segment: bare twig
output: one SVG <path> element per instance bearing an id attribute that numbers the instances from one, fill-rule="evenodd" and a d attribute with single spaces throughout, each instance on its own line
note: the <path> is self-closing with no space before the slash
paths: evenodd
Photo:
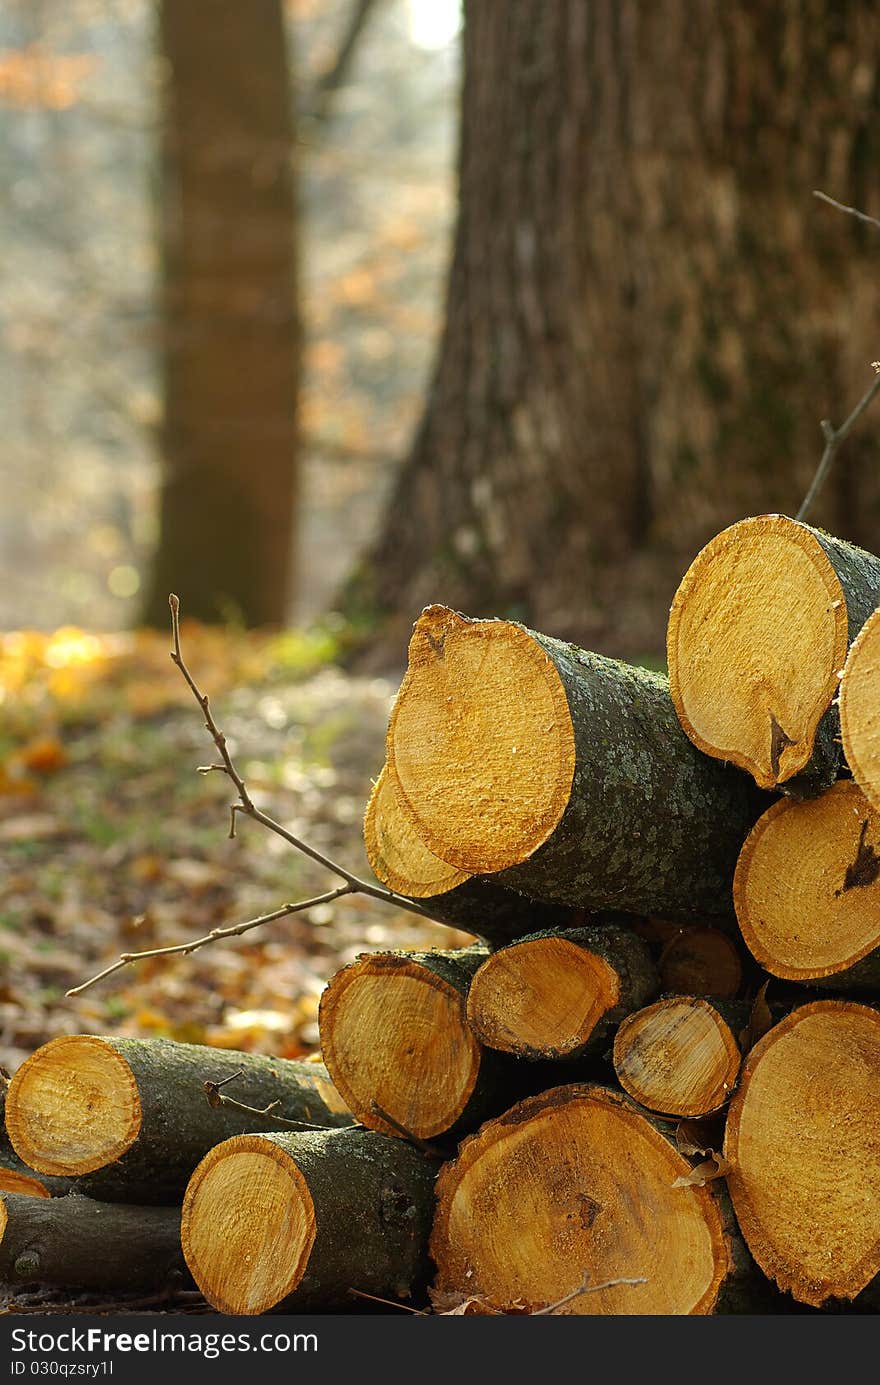
<path id="1" fill-rule="evenodd" d="M 228 1083 L 242 1076 L 243 1069 L 217 1082 L 206 1080 L 203 1085 L 208 1104 L 214 1109 L 227 1108 L 245 1114 L 258 1117 L 271 1116 L 273 1127 L 280 1126 L 286 1129 L 301 1131 L 316 1130 L 325 1128 L 315 1123 L 296 1120 L 289 1120 L 273 1114 L 281 1104 L 280 1100 L 273 1101 L 264 1108 L 254 1108 L 239 1102 L 222 1094 L 220 1089 Z"/>
<path id="2" fill-rule="evenodd" d="M 208 696 L 200 691 L 184 661 L 181 653 L 179 619 L 179 599 L 173 594 L 168 598 L 172 616 L 173 647 L 171 658 L 180 671 L 199 705 L 205 718 L 205 725 L 221 756 L 222 766 L 201 766 L 201 772 L 210 772 L 215 768 L 224 771 L 235 786 L 240 802 L 231 806 L 230 836 L 234 836 L 236 814 L 242 813 L 281 837 L 296 849 L 347 882 L 350 887 L 348 893 L 363 893 L 425 917 L 425 911 L 412 901 L 388 889 L 373 885 L 350 872 L 337 862 L 293 834 L 254 805 L 244 782 L 229 754 L 226 737 L 217 725 L 212 714 Z"/>
<path id="3" fill-rule="evenodd" d="M 346 895 L 360 893 L 424 917 L 429 917 L 419 905 L 389 889 L 365 881 L 291 832 L 256 807 L 230 755 L 225 734 L 219 728 L 212 714 L 208 696 L 200 691 L 182 657 L 179 622 L 179 600 L 173 593 L 169 598 L 172 620 L 173 648 L 170 655 L 202 710 L 206 727 L 223 761 L 197 767 L 197 772 L 207 774 L 215 771 L 225 773 L 235 786 L 239 801 L 230 805 L 230 837 L 235 837 L 236 815 L 242 813 L 278 835 L 300 852 L 342 879 L 344 884 L 320 895 L 282 906 L 276 910 L 234 926 L 214 929 L 204 936 L 180 944 L 123 954 L 112 964 L 88 980 L 66 992 L 67 997 L 74 997 L 128 965 L 150 958 L 175 955 L 187 955 L 213 942 L 239 936 L 265 924 L 336 900 Z"/>
<path id="4" fill-rule="evenodd" d="M 349 1288 L 348 1293 L 356 1297 L 399 1309 L 414 1315 L 420 1315 L 425 1316 L 430 1315 L 424 1310 L 419 1310 L 407 1305 L 384 1298 L 353 1288 Z"/>
<path id="5" fill-rule="evenodd" d="M 648 1282 L 645 1277 L 631 1278 L 617 1278 L 595 1285 L 589 1283 L 590 1273 L 586 1272 L 580 1286 L 554 1303 L 534 1311 L 532 1316 L 551 1315 L 585 1293 L 597 1292 L 614 1287 L 630 1285 L 641 1285 Z"/>
<path id="6" fill-rule="evenodd" d="M 129 964 L 150 958 L 171 955 L 186 955 L 220 939 L 240 936 L 253 929 L 273 921 L 321 904 L 325 904 L 352 892 L 351 886 L 344 885 L 321 895 L 295 903 L 287 904 L 276 910 L 248 921 L 225 928 L 214 929 L 204 936 L 180 944 L 121 955 L 117 961 L 80 985 L 67 991 L 66 996 L 74 997 Z"/>
<path id="7" fill-rule="evenodd" d="M 843 204 L 820 191 L 814 189 L 813 196 L 839 210 L 863 222 L 880 229 L 880 220 L 869 215 L 853 207 Z"/>
<path id="8" fill-rule="evenodd" d="M 839 447 L 880 390 L 880 372 L 847 419 L 836 431 L 828 419 L 822 420 L 820 425 L 825 439 L 825 446 L 820 462 L 808 491 L 796 515 L 798 522 L 805 519 L 825 481 Z"/>
<path id="9" fill-rule="evenodd" d="M 376 1102 L 372 1100 L 371 1105 L 372 1113 L 393 1129 L 400 1135 L 424 1153 L 433 1157 L 448 1158 L 448 1153 L 436 1145 L 426 1141 L 414 1134 L 391 1116 Z"/>
<path id="10" fill-rule="evenodd" d="M 307 112 L 316 122 L 323 123 L 327 121 L 332 109 L 333 99 L 338 89 L 345 84 L 359 43 L 376 0 L 353 0 L 343 35 L 332 63 L 317 80 L 312 98 L 307 104 Z"/>

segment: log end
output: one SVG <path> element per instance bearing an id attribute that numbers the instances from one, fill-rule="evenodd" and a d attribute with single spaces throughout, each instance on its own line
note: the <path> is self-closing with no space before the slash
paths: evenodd
<path id="1" fill-rule="evenodd" d="M 613 1056 L 615 1071 L 624 1090 L 644 1107 L 657 1113 L 684 1118 L 700 1118 L 720 1109 L 732 1095 L 742 1059 L 737 1043 L 726 1021 L 708 1001 L 694 996 L 666 998 L 644 1008 L 622 1021 L 615 1037 Z"/>
<path id="2" fill-rule="evenodd" d="M 550 936 L 517 943 L 493 954 L 484 962 L 472 981 L 467 1002 L 468 1022 L 479 1040 L 490 1047 L 517 1055 L 538 1058 L 565 1058 L 584 1048 L 603 1016 L 617 1004 L 620 992 L 619 975 L 605 959 L 570 940 Z"/>
<path id="3" fill-rule="evenodd" d="M 800 802 L 782 799 L 772 805 L 755 824 L 741 851 L 734 878 L 734 904 L 744 941 L 758 962 L 773 975 L 798 982 L 822 979 L 848 970 L 880 946 L 880 817 L 854 780 L 842 780 L 817 799 Z"/>
<path id="4" fill-rule="evenodd" d="M 52 1194 L 45 1184 L 34 1174 L 33 1176 L 0 1166 L 0 1193 L 13 1193 L 42 1198 L 51 1198 Z"/>
<path id="5" fill-rule="evenodd" d="M 558 1088 L 520 1103 L 463 1144 L 458 1159 L 442 1168 L 437 1187 L 438 1205 L 430 1251 L 438 1267 L 436 1291 L 448 1298 L 472 1298 L 488 1312 L 535 1311 L 576 1294 L 561 1312 L 586 1315 L 711 1313 L 730 1268 L 730 1248 L 714 1194 L 708 1188 L 673 1186 L 689 1173 L 689 1165 L 647 1117 L 633 1109 L 627 1099 L 601 1088 L 581 1084 Z"/>
<path id="6" fill-rule="evenodd" d="M 700 926 L 686 928 L 678 927 L 665 943 L 658 962 L 660 989 L 665 992 L 689 995 L 712 996 L 731 999 L 738 995 L 743 981 L 742 966 L 737 948 L 733 941 L 718 929 Z"/>
<path id="7" fill-rule="evenodd" d="M 842 740 L 846 759 L 855 778 L 874 808 L 880 813 L 880 682 L 880 611 L 875 611 L 866 622 L 850 650 L 843 671 L 840 688 L 840 715 Z"/>
<path id="8" fill-rule="evenodd" d="M 848 646 L 847 604 L 840 580 L 816 535 L 807 527 L 783 515 L 765 515 L 740 521 L 716 536 L 692 562 L 673 600 L 668 627 L 667 646 L 671 696 L 681 725 L 696 746 L 713 757 L 731 762 L 750 773 L 761 788 L 772 789 L 801 772 L 811 758 L 818 724 L 834 696 Z"/>
<path id="9" fill-rule="evenodd" d="M 451 1128 L 464 1110 L 475 1087 L 480 1067 L 480 1046 L 468 1026 L 463 995 L 448 981 L 406 954 L 379 953 L 362 957 L 335 975 L 322 995 L 319 1018 L 323 1058 L 335 1085 L 357 1119 L 367 1127 L 389 1135 L 410 1134 L 427 1141 Z M 393 1118 L 394 1126 L 385 1121 L 377 1110 Z"/>
<path id="10" fill-rule="evenodd" d="M 5 1111 L 7 1130 L 14 1150 L 26 1165 L 39 1173 L 76 1176 L 97 1170 L 120 1159 L 136 1140 L 141 1127 L 142 1114 L 138 1088 L 130 1066 L 105 1039 L 87 1035 L 59 1037 L 42 1046 L 23 1063 L 14 1076 L 7 1093 Z"/>
<path id="11" fill-rule="evenodd" d="M 450 891 L 471 878 L 469 872 L 460 870 L 442 861 L 426 846 L 418 835 L 411 819 L 401 807 L 394 771 L 386 765 L 377 780 L 367 806 L 364 824 L 364 835 L 366 852 L 371 868 L 379 881 L 392 890 L 413 898 L 428 898 Z"/>
<path id="12" fill-rule="evenodd" d="M 728 1115 L 724 1152 L 729 1165 L 727 1180 L 737 1220 L 751 1252 L 763 1272 L 797 1300 L 818 1308 L 830 1298 L 852 1299 L 880 1273 L 880 1014 L 871 1008 L 843 1001 L 819 1001 L 799 1008 L 768 1032 L 748 1054 Z"/>
<path id="13" fill-rule="evenodd" d="M 412 818 L 419 836 L 442 860 L 471 873 L 492 873 L 527 859 L 552 833 L 568 805 L 575 765 L 574 732 L 565 692 L 555 665 L 536 640 L 520 626 L 504 620 L 469 620 L 439 605 L 427 608 L 415 625 L 409 652 L 409 666 L 389 721 L 386 758 L 398 781 L 401 809 Z"/>
<path id="14" fill-rule="evenodd" d="M 305 1273 L 316 1235 L 315 1209 L 307 1183 L 293 1158 L 270 1140 L 259 1135 L 244 1135 L 227 1140 L 210 1151 L 193 1172 L 184 1197 L 181 1222 L 181 1242 L 186 1263 L 201 1292 L 218 1312 L 238 1315 L 258 1315 L 271 1309 L 295 1291 Z"/>

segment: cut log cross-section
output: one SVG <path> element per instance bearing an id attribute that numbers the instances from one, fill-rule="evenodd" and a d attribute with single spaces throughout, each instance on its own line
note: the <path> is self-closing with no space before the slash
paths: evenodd
<path id="1" fill-rule="evenodd" d="M 867 621 L 851 648 L 842 673 L 839 699 L 842 741 L 846 759 L 854 777 L 876 811 L 880 813 L 880 611 L 876 611 Z"/>
<path id="2" fill-rule="evenodd" d="M 766 515 L 740 521 L 714 538 L 694 560 L 675 595 L 670 614 L 667 643 L 671 695 L 682 726 L 697 747 L 709 755 L 742 767 L 765 789 L 778 789 L 800 797 L 819 793 L 834 783 L 840 769 L 839 718 L 832 706 L 849 645 L 880 601 L 880 558 L 783 515 Z"/>
<path id="3" fill-rule="evenodd" d="M 543 929 L 569 927 L 583 921 L 583 912 L 537 902 L 452 866 L 439 859 L 419 838 L 411 818 L 401 808 L 394 772 L 386 765 L 380 774 L 367 805 L 364 826 L 366 852 L 372 870 L 380 882 L 402 895 L 415 899 L 432 919 L 465 930 L 495 946 Z"/>
<path id="4" fill-rule="evenodd" d="M 689 1118 L 702 1118 L 720 1109 L 732 1096 L 741 1062 L 740 1048 L 729 1024 L 717 1008 L 702 998 L 678 996 L 664 998 L 624 1019 L 615 1036 L 613 1055 L 615 1071 L 624 1090 L 643 1106 L 662 1115 Z"/>
<path id="5" fill-rule="evenodd" d="M 717 929 L 697 926 L 678 930 L 665 944 L 658 960 L 660 988 L 663 992 L 731 998 L 737 996 L 743 984 L 743 970 L 736 944 L 724 933 Z"/>
<path id="6" fill-rule="evenodd" d="M 425 1288 L 428 1274 L 427 1245 L 433 1211 L 433 1189 L 438 1163 L 404 1143 L 371 1131 L 346 1131 L 244 1135 L 227 1140 L 211 1150 L 194 1172 L 184 1198 L 180 1237 L 188 1266 L 205 1297 L 219 1312 L 250 1315 L 280 1308 L 296 1311 L 353 1306 L 352 1290 L 382 1297 L 407 1298 Z"/>
<path id="7" fill-rule="evenodd" d="M 440 859 L 475 874 L 494 873 L 498 884 L 530 896 L 578 907 L 653 913 L 684 920 L 731 913 L 730 887 L 738 849 L 763 804 L 746 775 L 702 756 L 681 731 L 664 677 L 590 654 L 507 621 L 471 620 L 437 605 L 426 610 L 415 625 L 407 671 L 389 721 L 387 760 L 396 775 L 402 809 L 411 817 L 417 834 Z"/>
<path id="8" fill-rule="evenodd" d="M 109 1205 L 72 1192 L 66 1196 L 49 1199 L 6 1192 L 0 1198 L 0 1279 L 7 1285 L 33 1283 L 82 1289 L 123 1292 L 136 1289 L 160 1290 L 192 1286 L 180 1248 L 180 1207 Z"/>
<path id="9" fill-rule="evenodd" d="M 614 1025 L 657 993 L 657 977 L 647 944 L 633 933 L 609 926 L 573 930 L 565 934 L 543 933 L 519 941 L 491 954 L 476 973 L 468 993 L 467 1012 L 471 1028 L 481 1042 L 493 1048 L 527 1058 L 547 1059 L 576 1058 L 601 1045 Z"/>
<path id="10" fill-rule="evenodd" d="M 833 986 L 837 989 L 880 989 L 880 817 L 854 780 L 841 780 L 819 798 L 802 802 L 780 799 L 759 819 L 743 847 L 734 880 L 734 900 L 743 939 L 759 963 L 772 974 L 788 980 Z"/>
<path id="11" fill-rule="evenodd" d="M 162 1040 L 115 1039 L 84 1035 L 56 1038 L 36 1051 L 16 1072 L 6 1097 L 6 1125 L 13 1147 L 28 1166 L 40 1172 L 73 1177 L 81 1189 L 96 1197 L 151 1203 L 178 1201 L 195 1166 L 209 1148 L 230 1135 L 272 1127 L 274 1117 L 325 1126 L 351 1125 L 353 1119 L 323 1066 Z M 224 1089 L 238 1101 L 257 1110 L 253 1115 L 225 1105 L 216 1110 L 207 1104 L 204 1081 L 219 1082 L 235 1077 L 237 1081 Z M 279 1106 L 269 1115 L 258 1113 L 277 1100 Z"/>
<path id="12" fill-rule="evenodd" d="M 740 1268 L 721 1202 L 713 1186 L 682 1186 L 691 1169 L 660 1122 L 636 1110 L 626 1098 L 597 1086 L 577 1084 L 558 1088 L 520 1103 L 464 1143 L 456 1160 L 444 1166 L 437 1183 L 438 1207 L 430 1249 L 438 1268 L 436 1292 L 446 1299 L 472 1299 L 486 1311 L 539 1310 L 576 1292 L 587 1279 L 596 1291 L 579 1294 L 562 1311 L 569 1314 L 712 1314 Z"/>
<path id="13" fill-rule="evenodd" d="M 366 1126 L 389 1135 L 409 1134 L 424 1141 L 472 1130 L 489 1115 L 496 1114 L 510 1101 L 510 1061 L 481 1047 L 467 1022 L 466 999 L 472 977 L 487 955 L 486 949 L 476 947 L 455 952 L 397 953 L 366 954 L 336 974 L 322 995 L 319 1017 L 322 1052 L 333 1081 L 357 1118 Z"/>
<path id="14" fill-rule="evenodd" d="M 739 1225 L 755 1259 L 765 1274 L 797 1300 L 817 1307 L 834 1298 L 851 1300 L 860 1295 L 877 1310 L 880 1267 L 880 1015 L 874 1009 L 849 1002 L 828 1000 L 802 1006 L 770 1030 L 748 1054 L 728 1114 L 724 1153 L 729 1165 L 727 1181 Z"/>

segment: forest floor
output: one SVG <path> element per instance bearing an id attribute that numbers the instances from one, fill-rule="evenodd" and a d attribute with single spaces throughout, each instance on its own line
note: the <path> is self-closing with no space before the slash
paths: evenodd
<path id="1" fill-rule="evenodd" d="M 317 1006 L 322 989 L 335 970 L 364 950 L 454 944 L 467 936 L 361 896 L 348 897 L 185 956 L 157 958 L 129 966 L 72 999 L 65 994 L 127 952 L 177 944 L 333 887 L 335 879 L 261 826 L 240 818 L 235 840 L 227 838 L 233 787 L 222 774 L 199 775 L 195 768 L 218 758 L 195 701 L 169 657 L 170 634 L 96 635 L 69 631 L 0 635 L 0 1064 L 12 1072 L 38 1045 L 64 1032 L 154 1036 L 296 1057 L 318 1049 Z M 371 783 L 383 764 L 385 725 L 396 685 L 393 681 L 349 677 L 326 661 L 319 641 L 295 634 L 272 638 L 183 625 L 183 655 L 229 739 L 232 754 L 258 806 L 324 852 L 371 880 L 362 844 L 362 818 Z"/>

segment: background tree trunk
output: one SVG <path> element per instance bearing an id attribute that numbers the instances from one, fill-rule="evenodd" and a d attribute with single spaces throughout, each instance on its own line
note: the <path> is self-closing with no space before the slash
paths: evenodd
<path id="1" fill-rule="evenodd" d="M 697 0 L 466 0 L 459 213 L 442 344 L 425 414 L 375 547 L 351 578 L 345 597 L 348 612 L 380 631 L 379 656 L 400 658 L 411 622 L 424 604 L 439 602 L 472 613 L 514 618 L 611 653 L 633 656 L 661 650 L 670 600 L 690 560 L 714 532 L 748 514 L 798 508 L 821 452 L 820 418 L 842 419 L 870 383 L 878 336 L 872 293 L 880 246 L 878 232 L 814 200 L 814 187 L 875 214 L 880 210 L 871 176 L 880 152 L 880 30 L 857 0 L 790 0 L 776 6 Z M 813 519 L 870 548 L 879 542 L 880 490 L 874 481 L 880 452 L 870 421 L 847 445 Z"/>
<path id="2" fill-rule="evenodd" d="M 162 490 L 159 547 L 145 613 L 148 620 L 166 626 L 168 592 L 179 593 L 185 614 L 213 622 L 232 616 L 252 625 L 283 623 L 288 609 L 294 517 L 296 440 L 295 409 L 300 333 L 295 305 L 295 207 L 292 165 L 293 118 L 281 0 L 187 0 L 162 0 L 159 21 L 163 76 L 162 212 L 165 415 L 162 442 L 165 476 Z"/>

